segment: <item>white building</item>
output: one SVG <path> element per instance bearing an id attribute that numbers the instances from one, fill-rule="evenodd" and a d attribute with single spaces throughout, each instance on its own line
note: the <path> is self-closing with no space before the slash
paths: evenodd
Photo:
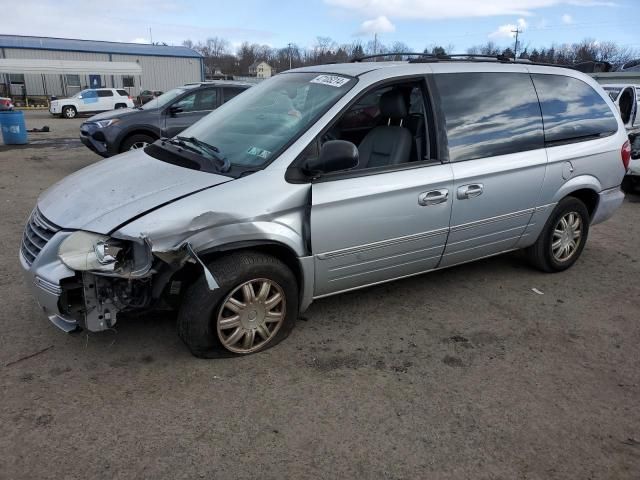
<path id="1" fill-rule="evenodd" d="M 272 68 L 269 64 L 263 61 L 257 61 L 249 66 L 249 75 L 255 76 L 257 78 L 261 79 L 265 79 L 271 77 L 275 73 Z"/>

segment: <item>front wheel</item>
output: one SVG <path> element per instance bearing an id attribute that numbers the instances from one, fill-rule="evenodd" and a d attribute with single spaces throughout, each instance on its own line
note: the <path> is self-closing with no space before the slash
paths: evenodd
<path id="1" fill-rule="evenodd" d="M 140 149 L 145 147 L 149 144 L 154 142 L 155 138 L 145 134 L 136 134 L 129 137 L 123 142 L 121 147 L 120 152 L 123 152 L 131 150 Z"/>
<path id="2" fill-rule="evenodd" d="M 77 110 L 72 106 L 65 106 L 62 110 L 62 114 L 63 118 L 71 119 L 75 118 L 77 114 Z"/>
<path id="3" fill-rule="evenodd" d="M 270 348 L 286 338 L 294 326 L 298 311 L 298 286 L 294 275 L 285 264 L 273 256 L 253 251 L 244 251 L 229 254 L 207 265 L 221 288 L 210 291 L 203 275 L 188 289 L 178 316 L 178 332 L 194 356 L 205 358 L 212 358 L 255 353 Z"/>
<path id="4" fill-rule="evenodd" d="M 535 244 L 527 249 L 528 256 L 532 264 L 541 270 L 547 272 L 557 272 L 565 270 L 573 265 L 579 257 L 585 245 L 589 230 L 590 217 L 587 209 L 583 202 L 573 197 L 566 197 L 558 203 L 545 225 Z"/>

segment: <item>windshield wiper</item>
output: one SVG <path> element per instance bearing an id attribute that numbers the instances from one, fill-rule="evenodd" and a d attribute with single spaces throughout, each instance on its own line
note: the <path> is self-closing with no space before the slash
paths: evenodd
<path id="1" fill-rule="evenodd" d="M 223 156 L 222 156 L 219 148 L 215 146 L 209 144 L 194 137 L 177 136 L 175 139 L 182 143 L 177 144 L 184 147 L 185 144 L 189 144 L 193 145 L 202 152 L 208 153 L 208 156 L 212 158 L 221 164 L 220 169 L 223 173 L 229 170 L 231 166 L 230 161 Z"/>
<path id="2" fill-rule="evenodd" d="M 217 147 L 211 146 L 192 137 L 184 137 L 179 136 L 172 138 L 162 138 L 163 144 L 166 142 L 197 154 L 206 158 L 215 160 L 218 164 L 218 170 L 223 173 L 227 172 L 230 168 L 231 164 L 227 159 L 220 156 Z"/>

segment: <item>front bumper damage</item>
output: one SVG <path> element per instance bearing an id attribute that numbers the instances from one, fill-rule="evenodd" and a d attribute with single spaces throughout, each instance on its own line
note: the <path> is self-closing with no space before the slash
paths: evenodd
<path id="1" fill-rule="evenodd" d="M 151 278 L 145 277 L 136 279 L 98 275 L 88 272 L 75 272 L 64 265 L 57 255 L 61 243 L 74 232 L 61 230 L 53 234 L 36 254 L 31 256 L 25 254 L 24 240 L 19 256 L 27 286 L 36 299 L 46 316 L 55 326 L 68 333 L 81 329 L 96 332 L 107 330 L 114 326 L 121 312 L 147 307 L 151 300 Z M 26 245 L 33 250 L 35 246 L 30 243 Z"/>

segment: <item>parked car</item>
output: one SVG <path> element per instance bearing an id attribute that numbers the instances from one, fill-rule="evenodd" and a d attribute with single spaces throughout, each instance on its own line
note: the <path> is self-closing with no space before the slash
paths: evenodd
<path id="1" fill-rule="evenodd" d="M 51 99 L 49 110 L 52 115 L 60 116 L 69 119 L 74 118 L 79 114 L 94 113 L 126 108 L 134 108 L 134 102 L 125 89 L 101 88 L 99 89 L 86 89 L 69 98 L 55 99 Z"/>
<path id="2" fill-rule="evenodd" d="M 163 92 L 159 91 L 143 90 L 137 97 L 137 102 L 138 106 L 144 105 L 145 104 L 156 97 L 157 97 L 163 94 Z"/>
<path id="3" fill-rule="evenodd" d="M 636 128 L 636 129 L 629 131 L 629 139 L 631 146 L 631 159 L 623 183 L 623 189 L 631 194 L 633 192 L 640 193 L 640 128 Z"/>
<path id="4" fill-rule="evenodd" d="M 14 106 L 11 98 L 4 97 L 0 97 L 0 111 L 12 111 L 14 108 Z"/>
<path id="5" fill-rule="evenodd" d="M 619 109 L 625 128 L 630 129 L 637 125 L 640 121 L 637 114 L 640 107 L 640 87 L 632 84 L 603 84 L 602 86 L 609 95 Z"/>
<path id="6" fill-rule="evenodd" d="M 80 126 L 80 139 L 90 149 L 102 156 L 108 157 L 128 150 L 142 148 L 162 137 L 173 137 L 208 114 L 219 106 L 250 87 L 252 85 L 236 82 L 221 81 L 208 83 L 184 86 L 169 91 L 151 100 L 141 107 L 104 113 L 91 117 Z"/>
<path id="7" fill-rule="evenodd" d="M 25 229 L 20 256 L 28 284 L 48 318 L 65 332 L 81 327 L 94 332 L 111 329 L 123 313 L 170 306 L 178 309 L 178 333 L 194 355 L 202 357 L 249 354 L 273 346 L 289 334 L 298 316 L 313 300 L 524 248 L 532 263 L 544 272 L 560 272 L 572 266 L 582 254 L 591 227 L 609 218 L 624 200 L 620 185 L 631 158 L 625 127 L 611 99 L 591 77 L 573 70 L 541 65 L 434 59 L 428 63 L 368 62 L 307 67 L 283 72 L 255 86 L 176 136 L 92 165 L 55 184 L 41 195 Z M 366 114 L 363 122 L 342 130 L 340 124 L 365 97 L 377 98 L 380 121 L 373 125 Z M 156 99 L 159 113 L 167 112 L 182 91 Z M 391 321 L 402 322 L 401 311 Z"/>

